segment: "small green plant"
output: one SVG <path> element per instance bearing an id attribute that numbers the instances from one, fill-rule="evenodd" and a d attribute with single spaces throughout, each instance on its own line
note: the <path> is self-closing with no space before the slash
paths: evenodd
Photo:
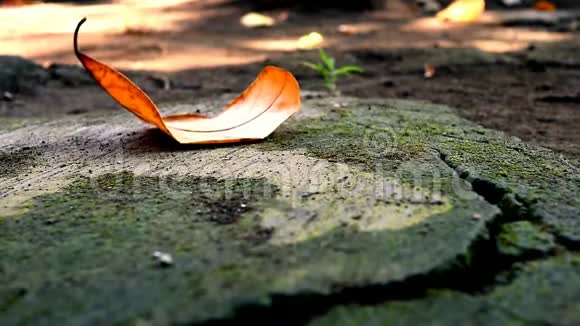
<path id="1" fill-rule="evenodd" d="M 335 58 L 329 57 L 323 49 L 320 49 L 320 58 L 322 62 L 319 63 L 305 62 L 303 64 L 308 67 L 314 70 L 320 74 L 324 80 L 324 84 L 331 92 L 336 92 L 336 82 L 339 76 L 345 75 L 349 75 L 352 73 L 360 73 L 364 71 L 362 67 L 356 66 L 344 66 L 339 68 L 335 67 Z"/>

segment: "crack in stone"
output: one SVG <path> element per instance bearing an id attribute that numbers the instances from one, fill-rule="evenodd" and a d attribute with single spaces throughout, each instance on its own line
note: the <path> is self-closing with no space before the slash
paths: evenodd
<path id="1" fill-rule="evenodd" d="M 502 222 L 510 222 L 520 220 L 533 220 L 535 219 L 531 213 L 530 204 L 523 198 L 511 192 L 507 189 L 487 179 L 475 177 L 467 170 L 460 167 L 447 159 L 448 155 L 440 150 L 435 149 L 438 154 L 439 159 L 453 171 L 462 179 L 471 185 L 473 191 L 482 197 L 489 203 L 496 206 L 501 210 L 503 218 L 509 219 Z"/>
<path id="2" fill-rule="evenodd" d="M 562 238 L 554 229 L 554 227 L 543 222 L 540 217 L 535 214 L 532 205 L 529 201 L 492 181 L 484 178 L 475 177 L 468 171 L 448 160 L 448 155 L 439 149 L 435 149 L 441 161 L 457 174 L 463 180 L 471 184 L 473 191 L 484 198 L 487 202 L 498 207 L 501 212 L 501 217 L 494 226 L 498 227 L 505 223 L 520 221 L 528 221 L 539 225 L 545 230 L 554 236 L 558 245 L 573 251 L 578 249 L 576 245 Z"/>

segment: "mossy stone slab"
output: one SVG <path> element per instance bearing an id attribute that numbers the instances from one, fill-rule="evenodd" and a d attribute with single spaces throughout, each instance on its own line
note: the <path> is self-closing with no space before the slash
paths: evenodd
<path id="1" fill-rule="evenodd" d="M 0 147 L 9 154 L 23 147 L 40 148 L 40 154 L 19 163 L 0 176 L 0 286 L 0 324 L 75 324 L 151 322 L 157 324 L 195 322 L 229 317 L 243 305 L 268 305 L 273 294 L 290 296 L 307 293 L 331 295 L 343 288 L 387 284 L 448 267 L 460 256 L 468 255 L 471 244 L 488 234 L 486 225 L 501 215 L 499 208 L 476 193 L 453 164 L 493 171 L 500 163 L 480 158 L 492 149 L 499 161 L 544 153 L 539 162 L 555 167 L 560 183 L 575 184 L 561 158 L 546 150 L 531 147 L 458 118 L 449 108 L 422 102 L 327 98 L 305 101 L 303 110 L 263 142 L 215 147 L 180 146 L 156 130 L 149 129 L 124 112 L 108 116 L 83 115 L 3 132 Z M 514 174 L 521 185 L 537 185 L 539 176 L 505 168 L 506 173 L 491 181 L 503 186 L 504 179 Z M 226 101 L 208 99 L 186 110 L 215 111 Z M 161 267 L 150 255 L 157 250 L 173 255 L 173 264 Z M 540 191 L 526 191 L 513 187 L 519 198 L 542 198 Z M 552 180 L 542 191 L 552 197 L 557 183 Z M 183 111 L 184 107 L 172 106 L 167 111 Z M 573 210 L 579 207 L 573 201 L 569 207 Z M 477 144 L 470 150 L 465 144 Z"/>

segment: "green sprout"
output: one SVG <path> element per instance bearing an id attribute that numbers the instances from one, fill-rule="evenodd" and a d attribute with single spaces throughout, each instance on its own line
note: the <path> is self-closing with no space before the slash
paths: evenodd
<path id="1" fill-rule="evenodd" d="M 323 49 L 320 49 L 320 58 L 322 62 L 319 63 L 305 62 L 303 64 L 308 67 L 317 72 L 321 75 L 324 80 L 324 85 L 332 92 L 336 92 L 336 82 L 339 76 L 344 75 L 349 75 L 352 73 L 360 73 L 364 71 L 362 67 L 356 66 L 344 66 L 339 68 L 335 67 L 335 58 L 329 57 Z"/>

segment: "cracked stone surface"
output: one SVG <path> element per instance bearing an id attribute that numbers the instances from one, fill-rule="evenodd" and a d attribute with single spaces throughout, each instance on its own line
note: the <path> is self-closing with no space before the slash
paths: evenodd
<path id="1" fill-rule="evenodd" d="M 577 325 L 580 321 L 580 295 L 577 290 L 580 285 L 580 257 L 576 255 L 563 255 L 563 256 L 527 264 L 511 284 L 499 286 L 487 295 L 469 295 L 462 293 L 443 290 L 431 291 L 422 299 L 392 301 L 386 304 L 363 307 L 353 305 L 337 307 L 324 316 L 312 322 L 311 325 L 389 325 L 393 324 L 410 325 L 449 325 L 454 324 L 469 325 Z"/>
<path id="2" fill-rule="evenodd" d="M 344 98 L 315 98 L 304 101 L 304 109 L 263 142 L 233 146 L 199 147 L 177 145 L 159 131 L 148 128 L 125 112 L 107 115 L 85 114 L 53 121 L 11 120 L 0 126 L 0 324 L 15 324 L 194 323 L 212 320 L 236 320 L 247 306 L 266 311 L 286 301 L 312 297 L 328 308 L 341 304 L 340 294 L 357 287 L 372 290 L 376 303 L 367 307 L 348 306 L 331 309 L 328 316 L 311 306 L 302 320 L 331 321 L 348 310 L 359 325 L 374 312 L 389 319 L 391 308 L 404 313 L 425 308 L 442 321 L 450 321 L 443 311 L 461 306 L 476 312 L 493 303 L 493 308 L 476 315 L 487 321 L 509 322 L 542 321 L 566 324 L 580 315 L 577 280 L 578 256 L 572 251 L 579 245 L 580 179 L 577 165 L 548 150 L 532 146 L 498 132 L 485 129 L 458 117 L 451 108 L 422 102 Z M 472 287 L 481 289 L 482 295 L 448 290 L 399 303 L 390 302 L 393 294 L 379 291 L 393 284 L 431 288 L 430 279 L 469 271 L 471 265 L 487 265 L 480 260 L 497 252 L 497 234 L 504 224 L 532 220 L 534 227 L 554 238 L 556 249 L 542 254 L 535 262 L 521 261 L 518 269 L 508 260 L 491 276 L 505 272 L 515 274 L 510 282 L 482 284 L 474 277 Z M 190 106 L 187 111 L 215 112 L 228 100 L 221 97 Z M 514 248 L 527 248 L 527 243 L 529 228 L 519 227 L 509 243 Z M 151 256 L 156 251 L 171 254 L 172 264 L 162 266 Z M 518 297 L 532 286 L 538 294 L 531 302 Z M 184 107 L 168 106 L 163 112 L 179 112 Z M 462 322 L 470 313 L 450 317 Z M 420 321 L 421 316 L 408 314 L 409 321 Z M 565 294 L 553 300 L 564 287 Z"/>

